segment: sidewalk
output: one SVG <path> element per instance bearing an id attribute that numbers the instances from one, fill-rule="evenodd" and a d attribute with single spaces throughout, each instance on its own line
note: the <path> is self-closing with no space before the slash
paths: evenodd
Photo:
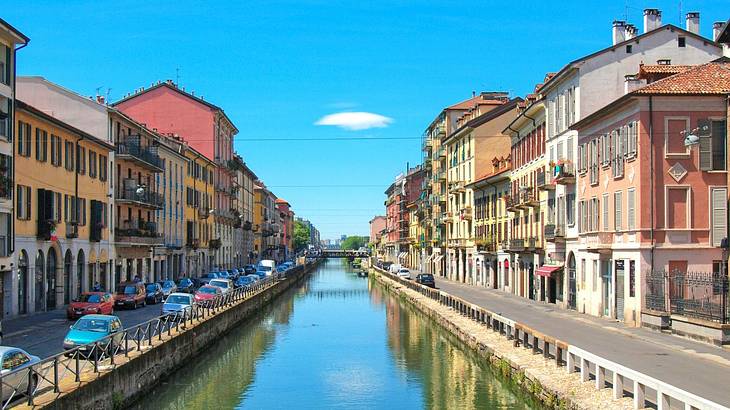
<path id="1" fill-rule="evenodd" d="M 521 323 L 541 332 L 619 364 L 730 408 L 730 391 L 727 386 L 730 379 L 730 352 L 710 345 L 642 328 L 628 328 L 618 322 L 594 317 L 563 309 L 553 305 L 534 301 L 496 290 L 458 283 L 441 277 L 435 277 L 438 289 Z M 411 269 L 412 278 L 421 271 Z"/>

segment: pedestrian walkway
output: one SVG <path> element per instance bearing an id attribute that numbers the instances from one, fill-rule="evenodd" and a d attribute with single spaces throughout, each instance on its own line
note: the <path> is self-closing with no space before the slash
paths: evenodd
<path id="1" fill-rule="evenodd" d="M 496 290 L 459 283 L 436 276 L 436 286 L 442 291 L 465 300 L 594 354 L 722 405 L 730 407 L 730 393 L 727 384 L 730 379 L 730 352 L 711 345 L 641 328 L 629 328 L 618 322 L 586 315 L 562 309 L 554 305 L 530 300 Z M 412 277 L 421 272 L 411 269 Z"/>

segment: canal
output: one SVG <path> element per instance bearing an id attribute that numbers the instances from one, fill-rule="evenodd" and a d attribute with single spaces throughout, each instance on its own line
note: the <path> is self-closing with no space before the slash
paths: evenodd
<path id="1" fill-rule="evenodd" d="M 172 409 L 294 408 L 453 409 L 519 409 L 536 408 L 536 404 L 494 374 L 484 361 L 466 349 L 464 345 L 429 319 L 387 292 L 373 279 L 359 277 L 348 268 L 344 260 L 332 259 L 323 264 L 298 288 L 286 294 L 251 320 L 228 334 L 206 352 L 194 359 L 161 384 L 137 404 L 137 408 Z"/>

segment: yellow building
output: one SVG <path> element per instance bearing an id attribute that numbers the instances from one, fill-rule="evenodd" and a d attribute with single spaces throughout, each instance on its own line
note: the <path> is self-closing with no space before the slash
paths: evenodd
<path id="1" fill-rule="evenodd" d="M 417 202 L 411 202 L 406 205 L 409 215 L 409 223 L 408 228 L 409 232 L 408 239 L 409 244 L 408 251 L 408 255 L 406 258 L 406 266 L 413 269 L 423 270 L 421 255 L 421 250 L 424 243 L 425 235 L 425 229 L 421 218 L 424 214 L 424 211 L 419 207 Z"/>
<path id="2" fill-rule="evenodd" d="M 114 147 L 27 104 L 17 100 L 16 109 L 17 131 L 15 164 L 16 202 L 17 206 L 15 223 L 19 286 L 18 292 L 21 314 L 55 309 L 64 305 L 84 291 L 89 291 L 97 281 L 104 289 L 110 289 L 112 285 L 109 261 L 112 248 L 109 239 L 109 199 L 107 195 L 109 188 L 110 154 Z"/>
<path id="3" fill-rule="evenodd" d="M 184 182 L 185 186 L 185 229 L 186 271 L 180 276 L 198 277 L 210 270 L 213 264 L 214 251 L 220 248 L 220 239 L 212 237 L 213 229 L 212 205 L 215 192 L 214 176 L 216 167 L 215 163 L 191 147 L 185 146 L 185 156 L 189 160 Z"/>
<path id="4" fill-rule="evenodd" d="M 539 299 L 538 289 L 544 289 L 540 284 L 540 277 L 537 270 L 545 260 L 543 234 L 545 221 L 543 221 L 548 196 L 544 188 L 545 180 L 537 177 L 545 174 L 546 163 L 545 148 L 545 107 L 542 99 L 531 94 L 520 106 L 520 114 L 503 132 L 511 134 L 511 160 L 512 166 L 510 194 L 506 199 L 507 208 L 512 214 L 509 241 L 504 242 L 502 247 L 507 253 L 500 257 L 500 264 L 504 270 L 503 275 L 509 279 L 504 285 L 505 290 L 524 297 Z"/>
<path id="5" fill-rule="evenodd" d="M 278 234 L 279 230 L 278 219 L 279 217 L 275 205 L 276 196 L 270 191 L 266 187 L 260 180 L 254 183 L 255 200 L 254 215 L 254 253 L 257 260 L 266 259 L 278 260 L 279 252 Z"/>

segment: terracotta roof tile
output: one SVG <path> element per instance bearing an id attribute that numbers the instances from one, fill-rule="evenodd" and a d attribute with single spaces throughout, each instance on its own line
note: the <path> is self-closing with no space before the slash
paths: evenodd
<path id="1" fill-rule="evenodd" d="M 681 73 L 690 69 L 695 66 L 687 65 L 656 64 L 658 65 L 640 65 L 639 73 L 640 79 L 642 75 L 652 74 L 676 74 Z"/>
<path id="2" fill-rule="evenodd" d="M 730 94 L 730 59 L 726 58 L 721 58 L 712 62 L 690 68 L 683 72 L 670 76 L 647 85 L 633 92 L 632 94 L 639 95 L 662 94 L 671 95 L 726 94 Z"/>

